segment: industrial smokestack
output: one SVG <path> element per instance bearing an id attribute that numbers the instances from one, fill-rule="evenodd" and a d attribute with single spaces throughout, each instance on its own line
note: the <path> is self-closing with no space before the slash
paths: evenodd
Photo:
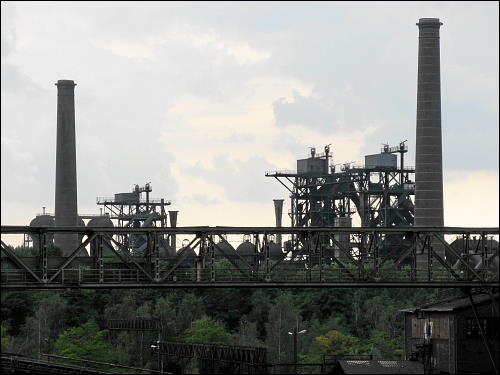
<path id="1" fill-rule="evenodd" d="M 419 28 L 418 75 L 417 98 L 416 160 L 415 187 L 415 213 L 414 222 L 415 226 L 444 226 L 443 203 L 442 149 L 441 128 L 440 62 L 440 53 L 439 30 L 442 23 L 436 18 L 421 18 L 417 24 Z"/>
<path id="2" fill-rule="evenodd" d="M 74 88 L 77 85 L 71 80 L 59 80 L 56 84 L 58 90 L 57 113 L 57 134 L 56 157 L 56 177 L 55 200 L 55 226 L 69 226 L 74 227 L 78 226 L 77 195 L 76 158 L 75 123 Z M 56 234 L 54 237 L 55 246 L 59 247 L 62 251 L 63 255 L 70 255 L 79 245 L 78 234 Z"/>
<path id="3" fill-rule="evenodd" d="M 442 151 L 441 120 L 440 60 L 440 44 L 439 31 L 442 24 L 437 18 L 421 18 L 417 24 L 419 29 L 418 72 L 417 95 L 416 157 L 415 174 L 415 202 L 414 225 L 420 227 L 444 227 L 443 196 Z M 417 269 L 427 269 L 427 255 L 423 253 L 417 256 Z M 433 250 L 444 259 L 444 248 L 436 239 L 432 244 Z"/>
<path id="4" fill-rule="evenodd" d="M 283 204 L 284 200 L 282 199 L 274 199 L 275 216 L 276 220 L 276 226 L 277 228 L 282 227 L 282 216 Z M 276 237 L 276 242 L 280 247 L 282 244 L 282 238 L 281 234 L 277 234 Z"/>
<path id="5" fill-rule="evenodd" d="M 170 224 L 171 228 L 176 228 L 177 224 L 177 217 L 178 211 L 168 211 L 169 215 Z M 170 241 L 170 246 L 174 249 L 174 253 L 176 250 L 176 236 L 175 234 L 171 234 Z"/>

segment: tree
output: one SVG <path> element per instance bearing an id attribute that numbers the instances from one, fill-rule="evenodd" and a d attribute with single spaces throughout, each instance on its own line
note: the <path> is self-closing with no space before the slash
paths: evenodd
<path id="1" fill-rule="evenodd" d="M 19 335 L 21 326 L 25 324 L 28 316 L 32 315 L 35 309 L 35 293 L 30 291 L 2 291 L 1 296 L 1 311 L 2 321 L 8 321 L 9 333 L 13 336 Z"/>
<path id="2" fill-rule="evenodd" d="M 250 312 L 248 315 L 248 320 L 256 323 L 256 326 L 260 340 L 264 340 L 266 336 L 266 332 L 265 325 L 268 321 L 268 315 L 271 305 L 270 298 L 268 294 L 268 290 L 257 289 L 251 296 L 250 301 L 252 307 Z"/>
<path id="3" fill-rule="evenodd" d="M 177 310 L 176 319 L 176 324 L 178 325 L 179 333 L 184 331 L 188 328 L 191 327 L 194 321 L 201 318 L 205 312 L 205 305 L 203 299 L 192 294 L 186 294 L 182 299 Z"/>
<path id="4" fill-rule="evenodd" d="M 100 330 L 97 324 L 93 321 L 89 321 L 81 326 L 70 328 L 60 335 L 56 343 L 56 348 L 59 354 L 67 357 L 106 362 L 112 362 L 117 360 L 117 354 L 109 343 L 105 341 L 108 330 Z"/>
<path id="5" fill-rule="evenodd" d="M 225 331 L 224 325 L 220 322 L 213 319 L 209 317 L 204 317 L 200 319 L 195 321 L 192 326 L 185 331 L 185 341 L 193 343 L 214 344 L 227 344 L 230 337 L 230 334 Z"/>
<path id="6" fill-rule="evenodd" d="M 166 340 L 170 340 L 174 341 L 178 335 L 179 332 L 178 327 L 176 320 L 176 316 L 175 305 L 170 297 L 161 297 L 157 300 L 152 316 L 160 320 L 162 330 L 161 335 Z"/>
<path id="7" fill-rule="evenodd" d="M 245 346 L 258 347 L 262 347 L 264 346 L 262 342 L 258 337 L 257 323 L 248 321 L 247 317 L 245 315 L 240 321 L 240 326 L 238 330 L 237 334 L 233 335 L 231 342 L 232 345 Z"/>
<path id="8" fill-rule="evenodd" d="M 5 349 L 9 343 L 10 339 L 8 334 L 8 330 L 7 326 L 2 323 L 1 328 L 1 340 L 2 352 L 7 351 Z"/>
<path id="9" fill-rule="evenodd" d="M 387 359 L 401 359 L 403 352 L 403 343 L 402 336 L 391 338 L 387 332 L 378 331 L 374 331 L 369 339 L 359 348 L 362 354 L 374 355 L 376 357 Z"/>
<path id="10" fill-rule="evenodd" d="M 331 330 L 324 335 L 320 336 L 315 339 L 315 342 L 319 344 L 320 349 L 323 354 L 339 356 L 342 356 L 351 354 L 355 354 L 355 350 L 359 340 L 355 337 L 348 335 L 344 334 L 337 330 Z"/>
<path id="11" fill-rule="evenodd" d="M 271 308 L 269 312 L 268 321 L 266 325 L 266 334 L 267 332 L 266 345 L 270 358 L 279 363 L 290 362 L 294 361 L 293 354 L 293 337 L 287 333 L 292 332 L 297 326 L 300 330 L 307 328 L 303 322 L 300 312 L 300 308 L 295 304 L 293 296 L 288 292 L 277 297 L 275 303 Z M 301 339 L 298 342 L 298 352 L 301 353 Z"/>
<path id="12" fill-rule="evenodd" d="M 253 292 L 253 290 L 245 288 L 241 289 L 231 288 L 216 288 L 212 289 L 201 289 L 195 293 L 203 299 L 203 308 L 213 318 L 223 322 L 229 330 L 237 330 L 241 316 L 249 313 L 252 307 L 250 300 Z"/>

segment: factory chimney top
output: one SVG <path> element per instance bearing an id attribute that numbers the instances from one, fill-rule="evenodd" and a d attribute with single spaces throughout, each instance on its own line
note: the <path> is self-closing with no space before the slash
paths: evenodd
<path id="1" fill-rule="evenodd" d="M 440 22 L 439 18 L 420 18 L 418 23 L 415 24 L 418 26 L 420 27 L 418 28 L 427 27 L 439 27 L 444 24 Z"/>
<path id="2" fill-rule="evenodd" d="M 76 82 L 75 84 L 73 80 L 58 80 L 58 82 L 54 85 L 59 86 L 76 86 Z"/>

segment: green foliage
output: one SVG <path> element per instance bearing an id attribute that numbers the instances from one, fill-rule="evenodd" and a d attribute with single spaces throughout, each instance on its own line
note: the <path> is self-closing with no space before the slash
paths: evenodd
<path id="1" fill-rule="evenodd" d="M 36 294 L 34 292 L 22 291 L 2 291 L 1 296 L 1 311 L 2 321 L 7 320 L 9 327 L 9 333 L 14 336 L 18 336 L 22 325 L 24 325 L 28 316 L 33 314 L 35 306 L 34 298 Z"/>
<path id="2" fill-rule="evenodd" d="M 226 344 L 248 346 L 265 346 L 271 363 L 284 363 L 293 361 L 293 337 L 287 333 L 295 328 L 308 331 L 297 336 L 298 353 L 301 363 L 322 363 L 323 354 L 337 355 L 358 354 L 390 359 L 402 358 L 403 342 L 403 314 L 398 310 L 448 297 L 450 290 L 438 289 L 357 288 L 279 289 L 256 289 L 216 288 L 191 291 L 186 289 L 165 290 L 151 289 L 97 291 L 85 290 L 70 293 L 46 292 L 2 292 L 2 349 L 35 357 L 38 352 L 38 331 L 41 339 L 41 351 L 97 360 L 116 361 L 123 365 L 156 367 L 156 359 L 150 354 L 149 343 L 158 339 L 158 332 L 120 332 L 112 331 L 108 334 L 97 329 L 110 319 L 156 318 L 161 321 L 161 340 Z M 169 359 L 172 369 L 179 373 L 178 365 L 184 366 L 188 361 Z M 324 265 L 327 272 L 337 272 L 339 268 L 334 265 Z M 222 267 L 226 261 L 220 261 L 217 266 Z M 191 364 L 193 369 L 198 369 L 198 364 Z"/>
<path id="3" fill-rule="evenodd" d="M 192 326 L 185 331 L 185 342 L 197 343 L 210 344 L 227 344 L 231 335 L 225 331 L 224 325 L 220 322 L 213 319 L 209 317 L 204 317 L 200 319 L 195 321 Z"/>
<path id="4" fill-rule="evenodd" d="M 360 354 L 372 355 L 375 357 L 387 359 L 402 359 L 403 349 L 403 341 L 401 336 L 391 338 L 387 332 L 378 331 L 374 331 L 372 335 L 363 345 L 359 347 Z"/>
<path id="5" fill-rule="evenodd" d="M 356 349 L 359 339 L 350 335 L 346 335 L 341 332 L 337 330 L 332 330 L 323 335 L 316 338 L 315 341 L 318 344 L 322 354 L 341 356 L 355 354 Z"/>
<path id="6" fill-rule="evenodd" d="M 223 289 L 218 288 L 214 289 L 208 289 L 197 291 L 196 295 L 203 300 L 199 308 L 204 311 L 209 311 L 211 316 L 219 321 L 223 321 L 230 330 L 236 330 L 239 326 L 240 320 L 243 315 L 249 314 L 252 308 L 251 299 L 253 291 L 249 289 L 239 289 L 233 288 Z"/>
<path id="7" fill-rule="evenodd" d="M 307 328 L 303 322 L 298 304 L 294 302 L 294 297 L 290 292 L 285 292 L 277 297 L 274 304 L 270 308 L 268 319 L 268 323 L 266 323 L 266 346 L 268 350 L 268 354 L 270 358 L 275 358 L 275 362 L 293 362 L 293 338 L 287 333 L 293 331 L 294 328 L 299 327 L 302 329 Z"/>
<path id="8" fill-rule="evenodd" d="M 5 345 L 9 343 L 9 340 L 8 329 L 3 323 L 1 326 L 1 337 L 2 351 L 4 347 L 4 345 Z"/>
<path id="9" fill-rule="evenodd" d="M 258 338 L 257 322 L 250 322 L 246 317 L 242 317 L 237 333 L 231 337 L 231 345 L 245 346 L 258 347 L 264 347 L 263 342 Z"/>
<path id="10" fill-rule="evenodd" d="M 74 358 L 86 359 L 95 361 L 110 362 L 117 360 L 116 354 L 112 347 L 105 339 L 107 334 L 107 330 L 99 330 L 97 323 L 90 321 L 81 326 L 70 328 L 60 335 L 55 345 L 58 353 L 63 356 Z"/>

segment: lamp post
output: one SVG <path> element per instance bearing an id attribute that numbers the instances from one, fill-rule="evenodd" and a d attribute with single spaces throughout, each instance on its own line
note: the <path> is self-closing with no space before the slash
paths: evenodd
<path id="1" fill-rule="evenodd" d="M 298 330 L 296 326 L 293 330 L 293 332 L 288 332 L 289 335 L 293 335 L 294 355 L 294 373 L 297 374 L 297 365 L 298 361 L 297 352 L 297 338 L 298 334 L 302 334 L 307 332 L 307 330 L 303 330 L 299 331 Z"/>
<path id="2" fill-rule="evenodd" d="M 160 374 L 164 373 L 163 372 L 163 368 L 161 358 L 160 347 L 160 343 L 159 339 L 156 343 L 156 345 L 154 344 L 151 345 L 152 350 L 157 350 L 158 352 L 158 365 Z"/>

